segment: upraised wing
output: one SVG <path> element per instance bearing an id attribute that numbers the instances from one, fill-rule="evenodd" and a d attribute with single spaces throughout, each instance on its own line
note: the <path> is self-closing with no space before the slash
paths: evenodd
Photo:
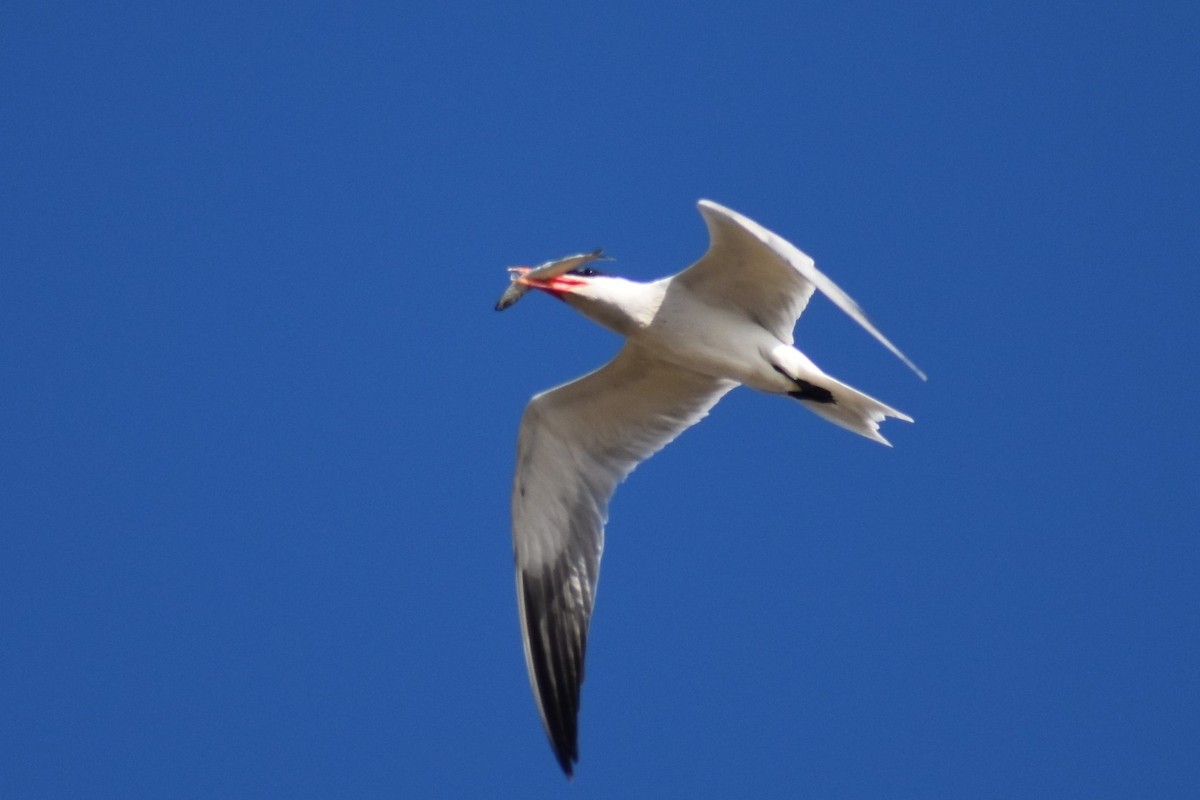
<path id="1" fill-rule="evenodd" d="M 662 361 L 628 343 L 611 362 L 593 373 L 534 397 L 525 410 L 520 428 L 512 504 L 517 593 L 528 673 L 542 720 L 563 771 L 569 776 L 577 759 L 577 719 L 587 634 L 595 597 L 609 499 L 618 483 L 639 464 L 703 417 L 736 382 L 708 377 Z"/>
<path id="2" fill-rule="evenodd" d="M 735 308 L 788 344 L 793 342 L 792 330 L 815 290 L 819 290 L 924 380 L 926 375 L 876 328 L 857 303 L 830 279 L 816 268 L 813 260 L 786 240 L 736 212 L 708 200 L 702 200 L 697 204 L 710 233 L 710 247 L 702 258 L 679 275 L 676 279 L 695 295 L 717 307 Z"/>

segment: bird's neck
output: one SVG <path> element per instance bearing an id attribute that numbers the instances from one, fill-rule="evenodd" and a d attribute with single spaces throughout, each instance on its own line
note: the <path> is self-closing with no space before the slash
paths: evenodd
<path id="1" fill-rule="evenodd" d="M 564 298 L 568 304 L 593 321 L 623 336 L 627 337 L 648 326 L 656 314 L 663 301 L 666 286 L 664 281 L 643 283 L 621 279 L 610 279 L 597 291 L 584 295 L 568 295 Z"/>

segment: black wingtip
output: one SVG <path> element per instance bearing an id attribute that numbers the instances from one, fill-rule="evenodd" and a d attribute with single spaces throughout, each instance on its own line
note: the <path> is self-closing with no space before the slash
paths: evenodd
<path id="1" fill-rule="evenodd" d="M 573 779 L 574 775 L 574 765 L 578 762 L 577 731 L 574 717 L 567 729 L 559 728 L 548 731 L 556 760 L 568 780 Z"/>
<path id="2" fill-rule="evenodd" d="M 565 776 L 568 780 L 573 780 L 574 774 L 573 763 L 571 757 L 561 752 L 556 751 L 556 757 L 561 768 Z"/>
<path id="3" fill-rule="evenodd" d="M 550 734 L 551 744 L 556 759 L 566 778 L 570 781 L 574 776 L 574 767 L 578 761 L 577 738 L 576 730 L 565 731 L 561 730 L 555 730 Z"/>
<path id="4" fill-rule="evenodd" d="M 586 630 L 580 631 L 568 622 L 570 615 L 561 609 L 562 597 L 554 588 L 562 579 L 552 573 L 536 575 L 523 572 L 520 581 L 526 625 L 529 662 L 546 732 L 557 762 L 569 780 L 573 775 L 573 764 L 578 762 L 577 735 L 584 656 L 586 645 Z"/>

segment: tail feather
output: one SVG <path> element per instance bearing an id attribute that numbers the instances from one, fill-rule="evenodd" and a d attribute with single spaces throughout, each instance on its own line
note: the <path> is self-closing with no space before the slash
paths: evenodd
<path id="1" fill-rule="evenodd" d="M 911 417 L 829 376 L 824 376 L 820 381 L 808 381 L 832 394 L 832 400 L 823 402 L 803 397 L 796 398 L 802 405 L 832 423 L 885 445 L 892 446 L 879 432 L 880 423 L 887 418 L 893 418 L 912 423 Z"/>
<path id="2" fill-rule="evenodd" d="M 775 371 L 789 380 L 793 388 L 786 393 L 817 414 L 836 425 L 888 446 L 891 444 L 879 433 L 879 424 L 889 417 L 912 423 L 911 417 L 827 375 L 806 356 L 792 346 L 781 344 L 770 352 L 770 361 Z"/>

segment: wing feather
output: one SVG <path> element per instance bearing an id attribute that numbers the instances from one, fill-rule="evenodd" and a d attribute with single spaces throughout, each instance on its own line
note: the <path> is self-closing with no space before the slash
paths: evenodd
<path id="1" fill-rule="evenodd" d="M 528 673 L 542 720 L 563 771 L 569 776 L 577 759 L 577 719 L 588 628 L 594 603 L 609 498 L 620 481 L 641 462 L 700 420 L 735 383 L 706 376 L 657 360 L 636 345 L 627 344 L 611 362 L 593 373 L 532 398 L 523 416 L 519 436 L 512 504 L 517 593 Z"/>
<path id="2" fill-rule="evenodd" d="M 698 205 L 710 233 L 710 247 L 702 258 L 678 276 L 678 280 L 698 297 L 718 307 L 735 308 L 788 344 L 793 343 L 792 331 L 815 289 L 819 290 L 925 381 L 926 375 L 878 330 L 855 301 L 815 266 L 813 260 L 789 242 L 740 214 L 709 200 L 701 200 Z"/>

